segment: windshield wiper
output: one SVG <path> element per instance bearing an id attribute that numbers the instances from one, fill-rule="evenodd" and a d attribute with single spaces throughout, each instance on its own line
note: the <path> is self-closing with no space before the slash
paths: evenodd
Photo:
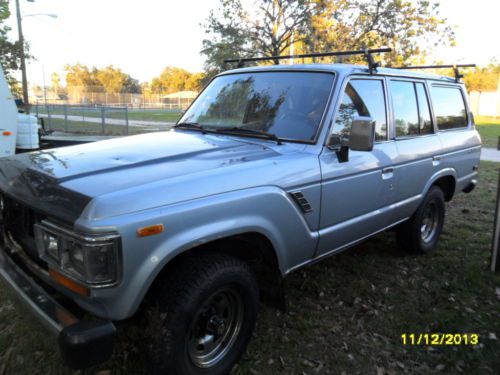
<path id="1" fill-rule="evenodd" d="M 219 133 L 230 132 L 239 132 L 243 133 L 259 135 L 271 140 L 275 141 L 278 145 L 282 145 L 281 139 L 277 136 L 275 134 L 260 130 L 251 129 L 239 127 L 232 127 L 228 128 L 222 128 L 215 130 Z"/>
<path id="2" fill-rule="evenodd" d="M 207 131 L 203 126 L 198 123 L 194 122 L 182 122 L 175 125 L 174 124 L 174 128 L 178 128 L 193 129 L 199 130 L 204 134 L 208 133 L 207 132 Z"/>

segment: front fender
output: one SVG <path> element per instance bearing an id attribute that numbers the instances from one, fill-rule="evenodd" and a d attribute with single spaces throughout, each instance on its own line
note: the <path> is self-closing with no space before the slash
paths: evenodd
<path id="1" fill-rule="evenodd" d="M 95 297 L 105 306 L 107 313 L 111 319 L 119 320 L 132 316 L 139 306 L 150 286 L 161 271 L 173 258 L 190 249 L 208 242 L 242 233 L 257 232 L 267 237 L 274 247 L 280 270 L 284 274 L 292 267 L 312 258 L 317 244 L 318 235 L 316 231 L 311 231 L 302 214 L 286 192 L 274 186 L 269 186 L 236 191 L 189 201 L 114 219 L 116 223 L 101 223 L 106 227 L 115 226 L 122 235 L 123 247 L 123 281 L 118 287 L 108 290 L 97 290 Z M 165 232 L 159 235 L 139 239 L 136 234 L 137 228 L 160 223 L 165 226 Z"/>

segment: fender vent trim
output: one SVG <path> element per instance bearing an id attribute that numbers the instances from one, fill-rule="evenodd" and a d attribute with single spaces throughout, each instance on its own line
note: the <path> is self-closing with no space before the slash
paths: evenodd
<path id="1" fill-rule="evenodd" d="M 290 193 L 293 198 L 295 201 L 299 206 L 304 213 L 308 213 L 313 211 L 312 207 L 304 195 L 301 191 L 296 191 Z"/>

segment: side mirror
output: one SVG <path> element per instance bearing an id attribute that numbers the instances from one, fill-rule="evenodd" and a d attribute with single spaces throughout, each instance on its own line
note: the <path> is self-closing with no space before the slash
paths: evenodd
<path id="1" fill-rule="evenodd" d="M 359 117 L 361 116 L 353 118 L 348 144 L 349 149 L 357 151 L 372 151 L 374 146 L 375 138 L 375 121 L 370 117 Z"/>

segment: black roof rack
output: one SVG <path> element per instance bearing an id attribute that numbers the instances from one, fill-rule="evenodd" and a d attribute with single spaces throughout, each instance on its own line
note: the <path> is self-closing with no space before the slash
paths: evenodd
<path id="1" fill-rule="evenodd" d="M 437 65 L 415 66 L 409 66 L 393 67 L 393 69 L 430 69 L 447 68 L 451 68 L 454 70 L 455 78 L 456 82 L 459 82 L 462 77 L 463 79 L 463 74 L 460 73 L 458 68 L 471 67 L 476 67 L 476 64 L 456 64 L 454 65 Z"/>
<path id="2" fill-rule="evenodd" d="M 370 74 L 380 66 L 380 64 L 374 60 L 372 54 L 377 53 L 391 52 L 393 50 L 390 48 L 381 48 L 377 49 L 367 49 L 347 51 L 339 51 L 320 53 L 303 54 L 293 55 L 289 55 L 269 56 L 263 57 L 241 58 L 227 59 L 223 62 L 228 63 L 237 63 L 239 68 L 243 67 L 246 62 L 268 61 L 277 60 L 297 58 L 312 58 L 319 57 L 336 56 L 359 55 L 364 55 L 367 61 Z"/>

